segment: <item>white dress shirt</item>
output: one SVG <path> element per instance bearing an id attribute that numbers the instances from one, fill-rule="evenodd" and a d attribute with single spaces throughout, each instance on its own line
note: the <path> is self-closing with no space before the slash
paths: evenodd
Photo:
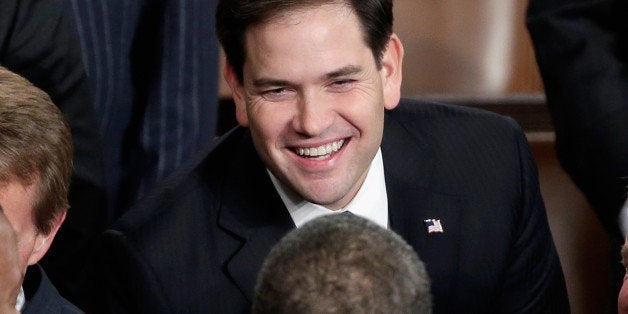
<path id="1" fill-rule="evenodd" d="M 18 295 L 15 308 L 16 308 L 17 311 L 21 312 L 23 309 L 25 302 L 25 294 L 22 286 L 21 285 Z"/>
<path id="2" fill-rule="evenodd" d="M 382 155 L 379 148 L 369 168 L 365 180 L 354 198 L 344 208 L 334 211 L 320 205 L 312 203 L 303 199 L 280 182 L 271 172 L 267 170 L 276 189 L 282 200 L 289 212 L 297 228 L 309 221 L 317 217 L 349 211 L 354 214 L 363 217 L 372 221 L 384 228 L 388 229 L 388 207 L 386 189 Z"/>

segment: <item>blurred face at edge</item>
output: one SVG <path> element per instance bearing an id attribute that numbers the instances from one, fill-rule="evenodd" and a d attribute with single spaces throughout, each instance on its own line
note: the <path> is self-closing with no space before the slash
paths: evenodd
<path id="1" fill-rule="evenodd" d="M 618 298 L 618 314 L 628 314 L 628 286 L 627 282 L 628 278 L 628 272 L 624 276 L 623 282 Z M 628 243 L 625 243 L 622 248 L 621 251 L 623 264 L 626 268 L 628 270 Z"/>

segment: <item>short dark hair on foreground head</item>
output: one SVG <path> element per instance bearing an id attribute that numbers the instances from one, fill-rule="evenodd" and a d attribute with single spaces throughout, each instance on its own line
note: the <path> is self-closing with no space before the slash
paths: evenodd
<path id="1" fill-rule="evenodd" d="M 431 299 L 429 279 L 424 266 L 413 249 L 398 235 L 358 216 L 348 215 L 332 215 L 315 219 L 298 229 L 293 230 L 274 246 L 264 262 L 258 278 L 252 313 L 431 313 Z"/>
<path id="2" fill-rule="evenodd" d="M 216 12 L 216 31 L 229 63 L 233 66 L 239 80 L 243 82 L 243 67 L 246 56 L 245 41 L 245 32 L 252 26 L 262 24 L 282 13 L 292 10 L 331 3 L 346 4 L 357 16 L 363 29 L 365 42 L 371 49 L 379 67 L 382 57 L 393 30 L 393 23 L 392 0 L 220 0 Z"/>
<path id="3" fill-rule="evenodd" d="M 38 182 L 36 200 L 33 206 L 34 211 L 33 218 L 38 231 L 44 234 L 48 234 L 54 225 L 55 219 L 69 208 L 67 198 L 72 170 L 72 159 L 73 147 L 70 129 L 61 112 L 52 102 L 47 94 L 22 77 L 0 66 L 0 185 L 16 180 L 25 186 Z"/>

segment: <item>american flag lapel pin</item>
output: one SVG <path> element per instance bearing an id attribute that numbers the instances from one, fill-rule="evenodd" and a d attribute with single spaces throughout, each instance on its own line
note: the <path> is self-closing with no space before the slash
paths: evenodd
<path id="1" fill-rule="evenodd" d="M 437 233 L 442 233 L 444 232 L 440 219 L 425 219 L 424 221 L 428 234 Z"/>

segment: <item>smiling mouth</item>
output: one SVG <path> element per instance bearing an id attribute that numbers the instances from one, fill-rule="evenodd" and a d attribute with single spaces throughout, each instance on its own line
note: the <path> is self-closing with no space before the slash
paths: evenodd
<path id="1" fill-rule="evenodd" d="M 295 148 L 295 153 L 300 156 L 310 158 L 325 158 L 338 151 L 342 148 L 345 142 L 345 138 L 340 140 L 336 141 L 323 145 L 317 147 L 301 148 Z"/>

